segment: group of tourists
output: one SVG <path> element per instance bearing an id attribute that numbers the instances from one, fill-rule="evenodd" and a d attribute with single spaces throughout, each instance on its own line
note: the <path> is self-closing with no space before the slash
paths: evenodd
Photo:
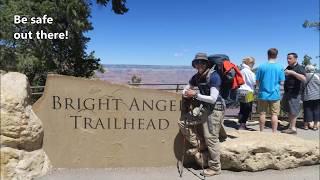
<path id="1" fill-rule="evenodd" d="M 282 131 L 282 133 L 293 134 L 297 134 L 296 122 L 301 110 L 301 101 L 303 101 L 304 125 L 304 130 L 312 129 L 317 131 L 319 127 L 320 113 L 320 78 L 316 70 L 315 66 L 311 65 L 304 67 L 298 63 L 298 55 L 295 53 L 288 53 L 287 58 L 288 65 L 284 70 L 277 60 L 278 49 L 272 48 L 268 50 L 268 62 L 261 64 L 256 71 L 256 77 L 252 70 L 254 62 L 254 58 L 250 57 L 244 59 L 243 63 L 244 67 L 241 71 L 245 80 L 245 84 L 240 87 L 238 91 L 245 90 L 252 92 L 257 89 L 257 111 L 260 115 L 260 131 L 263 131 L 265 126 L 266 114 L 271 114 L 271 124 L 273 132 L 277 132 L 278 120 L 278 116 L 281 110 L 287 113 L 290 124 L 288 129 Z M 240 103 L 240 111 L 239 115 L 240 119 L 240 125 L 239 129 L 246 129 L 245 123 L 252 110 L 252 102 L 248 103 Z M 281 100 L 281 87 L 283 83 L 284 89 L 284 93 Z M 255 82 L 257 88 L 255 88 L 254 86 Z"/>
<path id="2" fill-rule="evenodd" d="M 309 129 L 318 130 L 320 117 L 320 77 L 316 72 L 316 68 L 312 65 L 307 65 L 305 68 L 298 63 L 298 55 L 295 53 L 288 53 L 287 58 L 288 66 L 284 69 L 277 61 L 278 50 L 274 48 L 268 49 L 268 61 L 260 65 L 256 70 L 256 74 L 252 71 L 255 63 L 255 58 L 251 57 L 247 57 L 243 59 L 240 69 L 243 81 L 237 91 L 240 103 L 239 122 L 239 130 L 247 130 L 246 123 L 252 111 L 252 106 L 254 99 L 254 94 L 257 94 L 257 110 L 260 116 L 260 131 L 264 130 L 266 118 L 267 114 L 271 115 L 272 132 L 277 132 L 280 109 L 288 113 L 288 118 L 290 122 L 288 129 L 281 131 L 284 133 L 293 134 L 297 134 L 296 121 L 301 109 L 301 101 L 303 101 L 304 119 L 304 129 Z M 185 100 L 184 103 L 190 103 L 191 105 L 183 114 L 178 124 L 183 135 L 186 141 L 190 142 L 191 148 L 186 151 L 186 154 L 193 155 L 196 161 L 201 163 L 202 167 L 207 166 L 201 174 L 204 176 L 213 176 L 221 173 L 221 168 L 219 146 L 219 142 L 227 137 L 223 127 L 223 123 L 225 108 L 225 103 L 224 99 L 221 95 L 221 90 L 225 85 L 223 84 L 226 78 L 218 72 L 217 67 L 212 65 L 205 53 L 197 53 L 191 64 L 198 72 L 192 77 L 182 93 Z M 284 85 L 284 93 L 280 104 L 281 94 L 280 87 Z M 189 107 L 189 104 L 184 106 Z"/>

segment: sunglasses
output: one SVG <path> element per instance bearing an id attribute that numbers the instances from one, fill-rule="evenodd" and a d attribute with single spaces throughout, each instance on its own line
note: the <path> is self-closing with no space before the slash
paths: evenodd
<path id="1" fill-rule="evenodd" d="M 195 60 L 194 63 L 194 65 L 203 65 L 207 64 L 207 62 L 203 60 Z"/>

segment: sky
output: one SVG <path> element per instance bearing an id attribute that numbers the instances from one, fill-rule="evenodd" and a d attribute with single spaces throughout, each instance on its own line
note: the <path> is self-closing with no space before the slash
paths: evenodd
<path id="1" fill-rule="evenodd" d="M 267 61 L 267 50 L 273 47 L 279 50 L 278 60 L 283 66 L 287 66 L 286 55 L 291 52 L 297 52 L 300 63 L 306 53 L 311 56 L 313 63 L 319 63 L 319 40 L 319 32 L 314 28 L 303 28 L 302 25 L 305 20 L 314 21 L 319 21 L 319 0 L 160 0 L 127 0 L 128 13 L 121 15 L 117 15 L 112 12 L 110 4 L 106 7 L 94 5 L 92 9 L 91 20 L 94 29 L 86 34 L 91 38 L 86 51 L 95 51 L 96 57 L 100 58 L 103 64 L 132 64 L 155 65 L 190 65 L 196 53 L 203 52 L 209 54 L 227 54 L 234 63 L 239 64 L 245 56 L 255 57 L 257 65 Z"/>

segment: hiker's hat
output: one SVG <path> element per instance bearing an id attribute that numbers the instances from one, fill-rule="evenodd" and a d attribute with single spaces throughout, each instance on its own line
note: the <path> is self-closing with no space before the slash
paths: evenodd
<path id="1" fill-rule="evenodd" d="M 207 63 L 209 63 L 208 58 L 206 53 L 197 53 L 195 56 L 195 57 L 192 62 L 192 65 L 195 69 L 195 65 L 201 62 L 201 61 Z"/>

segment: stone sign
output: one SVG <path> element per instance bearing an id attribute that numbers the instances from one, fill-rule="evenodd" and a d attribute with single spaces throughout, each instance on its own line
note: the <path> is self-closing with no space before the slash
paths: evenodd
<path id="1" fill-rule="evenodd" d="M 87 168 L 120 167 L 159 166 L 165 166 L 176 164 L 178 131 L 177 121 L 180 119 L 181 96 L 175 93 L 165 92 L 157 90 L 146 89 L 131 87 L 124 85 L 114 84 L 99 80 L 91 80 L 73 77 L 57 75 L 49 75 L 47 79 L 44 94 L 33 106 L 34 111 L 43 122 L 44 134 L 43 147 L 51 161 L 54 167 L 63 168 Z"/>

